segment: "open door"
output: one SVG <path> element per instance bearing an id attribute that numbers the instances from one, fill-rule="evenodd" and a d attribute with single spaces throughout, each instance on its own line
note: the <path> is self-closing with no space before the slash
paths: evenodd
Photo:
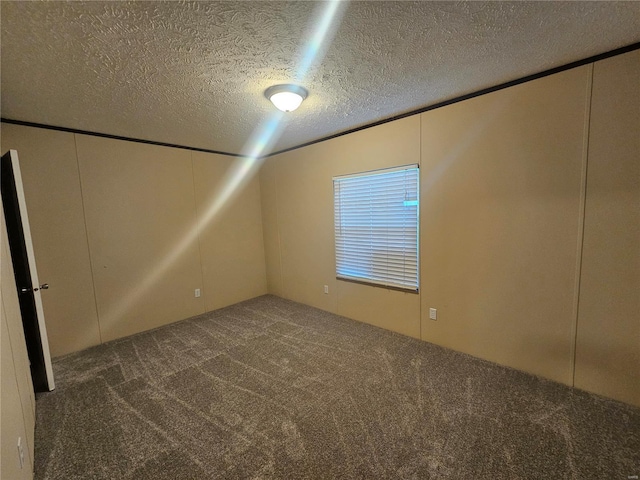
<path id="1" fill-rule="evenodd" d="M 11 150 L 2 156 L 0 176 L 2 202 L 6 221 L 8 241 L 15 275 L 21 313 L 34 388 L 35 392 L 49 391 L 55 388 L 41 295 L 41 291 L 48 288 L 47 284 L 40 285 L 38 278 L 19 163 L 17 151 Z"/>

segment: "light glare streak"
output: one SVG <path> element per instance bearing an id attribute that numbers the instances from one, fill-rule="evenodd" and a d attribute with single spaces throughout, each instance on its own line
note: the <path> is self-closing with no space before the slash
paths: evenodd
<path id="1" fill-rule="evenodd" d="M 211 223 L 238 195 L 258 171 L 263 162 L 264 157 L 279 138 L 286 126 L 283 112 L 277 111 L 272 113 L 256 127 L 242 150 L 243 157 L 236 159 L 221 182 L 222 188 L 218 191 L 205 203 L 208 207 L 202 212 L 198 212 L 199 217 L 174 246 L 133 289 L 126 294 L 116 306 L 102 315 L 104 325 L 113 325 L 125 319 L 125 315 L 138 300 L 155 285 L 190 247 L 194 246 L 204 228 Z M 332 0 L 323 4 L 318 15 L 320 21 L 312 22 L 312 32 L 308 41 L 303 50 L 302 61 L 295 75 L 296 81 L 302 83 L 313 65 L 321 61 L 345 11 L 348 1 Z"/>
<path id="2" fill-rule="evenodd" d="M 297 71 L 296 78 L 297 82 L 303 82 L 312 66 L 321 62 L 326 52 L 334 37 L 348 4 L 348 1 L 334 0 L 327 2 L 325 7 L 317 16 L 319 22 L 311 23 L 316 25 L 311 32 L 310 39 L 304 50 L 301 63 Z"/>

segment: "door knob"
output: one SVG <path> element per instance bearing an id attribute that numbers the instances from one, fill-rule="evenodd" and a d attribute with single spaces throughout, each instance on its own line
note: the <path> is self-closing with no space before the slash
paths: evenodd
<path id="1" fill-rule="evenodd" d="M 25 293 L 32 292 L 30 291 L 36 292 L 39 290 L 45 290 L 49 289 L 49 284 L 45 283 L 38 287 L 31 289 L 33 288 L 21 288 L 21 293 Z"/>

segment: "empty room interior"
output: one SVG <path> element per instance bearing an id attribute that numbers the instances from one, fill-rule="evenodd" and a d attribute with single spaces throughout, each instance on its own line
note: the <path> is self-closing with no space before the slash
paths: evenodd
<path id="1" fill-rule="evenodd" d="M 0 469 L 1 480 L 48 479 L 637 479 L 640 474 L 640 2 L 413 2 L 329 1 L 119 2 L 1 2 L 2 283 Z"/>

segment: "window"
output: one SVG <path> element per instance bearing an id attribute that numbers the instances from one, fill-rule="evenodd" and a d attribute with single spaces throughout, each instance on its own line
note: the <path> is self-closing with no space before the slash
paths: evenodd
<path id="1" fill-rule="evenodd" d="M 334 177 L 334 200 L 336 255 L 336 278 L 358 281 L 416 291 L 419 286 L 418 278 L 419 172 L 417 165 L 400 167 L 344 176 Z"/>

